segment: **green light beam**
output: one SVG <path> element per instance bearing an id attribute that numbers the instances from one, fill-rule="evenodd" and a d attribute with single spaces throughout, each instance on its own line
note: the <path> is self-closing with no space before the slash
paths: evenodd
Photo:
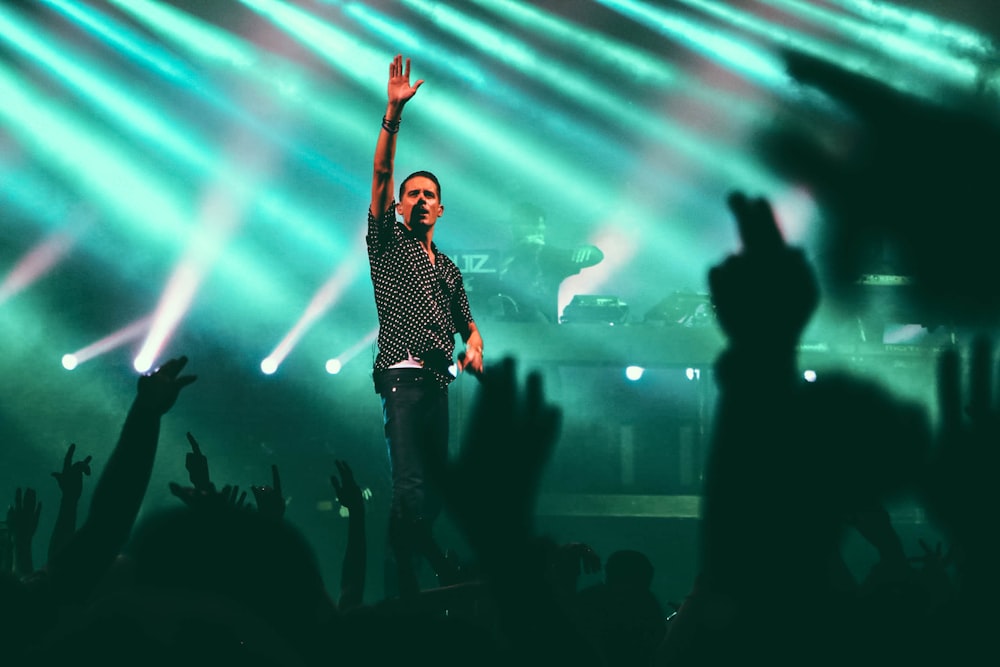
<path id="1" fill-rule="evenodd" d="M 413 26 L 400 20 L 395 20 L 363 3 L 351 2 L 343 6 L 343 14 L 357 23 L 385 44 L 390 45 L 399 52 L 419 56 L 422 65 L 436 65 L 448 71 L 449 75 L 460 80 L 474 90 L 491 90 L 496 82 L 487 80 L 483 74 L 481 64 L 470 58 L 463 52 L 447 49 L 442 44 L 435 44 L 431 49 L 425 36 L 414 30 Z"/>
<path id="2" fill-rule="evenodd" d="M 121 23 L 113 20 L 88 7 L 77 2 L 69 2 L 65 0 L 38 0 L 53 10 L 59 12 L 129 57 L 134 61 L 181 85 L 198 87 L 198 75 L 181 60 L 150 40 L 144 39 Z"/>
<path id="3" fill-rule="evenodd" d="M 636 110 L 605 90 L 596 90 L 590 78 L 576 74 L 574 69 L 562 63 L 550 63 L 539 57 L 524 44 L 448 8 L 425 0 L 403 0 L 404 4 L 424 15 L 444 30 L 490 56 L 518 67 L 519 71 L 532 76 L 557 90 L 568 98 L 650 139 L 670 147 L 671 151 L 677 152 L 715 169 L 723 176 L 752 188 L 766 190 L 776 182 L 762 171 L 757 163 L 744 157 L 743 153 L 710 141 L 706 138 L 697 136 L 692 128 L 679 126 L 667 118 L 652 116 L 644 110 Z M 520 140 L 519 145 L 532 147 L 535 142 Z M 553 184 L 557 187 L 576 187 L 571 184 Z M 503 42 L 502 46 L 494 48 L 496 42 Z"/>
<path id="4" fill-rule="evenodd" d="M 978 66 L 962 58 L 957 58 L 941 50 L 900 34 L 831 12 L 820 7 L 793 0 L 760 0 L 761 2 L 782 8 L 791 13 L 808 18 L 826 27 L 831 27 L 844 36 L 850 37 L 863 44 L 876 47 L 881 51 L 892 53 L 910 67 L 921 66 L 926 70 L 933 71 L 947 79 L 952 83 L 967 86 L 973 85 L 978 77 Z M 880 78 L 888 74 L 884 71 Z"/>
<path id="5" fill-rule="evenodd" d="M 41 0 L 52 9 L 61 13 L 120 52 L 178 87 L 185 95 L 194 97 L 241 123 L 253 129 L 260 139 L 282 147 L 297 157 L 300 161 L 321 173 L 337 172 L 337 165 L 309 148 L 292 142 L 286 137 L 274 132 L 271 127 L 218 93 L 211 83 L 181 60 L 150 39 L 142 37 L 119 21 L 115 21 L 89 8 L 63 0 Z M 280 85 L 284 91 L 293 92 L 296 86 L 284 80 Z"/>
<path id="6" fill-rule="evenodd" d="M 893 24 L 917 35 L 921 38 L 929 38 L 969 55 L 984 57 L 996 57 L 996 45 L 988 38 L 976 31 L 960 24 L 945 21 L 935 16 L 914 10 L 887 3 L 868 0 L 832 0 L 830 1 L 878 23 Z"/>
<path id="7" fill-rule="evenodd" d="M 122 82 L 117 82 L 105 73 L 98 76 L 101 68 L 78 53 L 68 52 L 63 41 L 58 51 L 33 34 L 31 28 L 8 10 L 0 6 L 0 39 L 43 66 L 65 85 L 96 104 L 111 120 L 123 121 L 130 126 L 153 147 L 159 147 L 186 162 L 207 170 L 214 166 L 199 146 L 206 140 L 193 132 L 181 133 L 169 122 L 150 108 L 134 101 L 132 94 L 123 93 L 130 88 Z M 58 38 L 52 37 L 50 43 L 59 43 Z"/>
<path id="8" fill-rule="evenodd" d="M 804 53 L 821 60 L 836 63 L 843 68 L 856 73 L 880 79 L 900 90 L 923 97 L 932 97 L 936 92 L 936 86 L 930 85 L 925 81 L 911 78 L 901 79 L 895 68 L 882 66 L 872 60 L 871 53 L 858 51 L 849 54 L 842 46 L 835 46 L 817 38 L 798 33 L 768 20 L 761 19 L 747 12 L 735 10 L 723 4 L 706 0 L 677 0 L 682 3 L 700 10 L 742 29 L 766 38 L 782 47 Z M 617 0 L 631 4 L 631 0 Z M 787 87 L 794 85 L 789 82 Z"/>
<path id="9" fill-rule="evenodd" d="M 620 74 L 629 76 L 635 82 L 656 87 L 675 87 L 683 77 L 676 69 L 662 62 L 657 55 L 636 48 L 627 43 L 618 41 L 561 17 L 555 17 L 532 5 L 512 0 L 470 0 L 475 4 L 499 16 L 565 44 L 571 45 L 588 61 L 598 63 Z"/>
<path id="10" fill-rule="evenodd" d="M 56 184 L 25 164 L 12 164 L 0 158 L 0 208 L 8 215 L 14 211 L 30 219 L 32 223 L 47 230 L 51 230 L 60 227 L 76 201 L 67 195 L 64 189 L 57 187 Z M 4 223 L 9 224 L 8 218 Z"/>
<path id="11" fill-rule="evenodd" d="M 327 96 L 303 68 L 279 59 L 266 57 L 247 42 L 175 9 L 144 0 L 109 0 L 152 32 L 184 49 L 189 55 L 229 69 L 233 73 L 261 88 L 274 100 L 308 114 L 311 119 L 334 136 L 353 141 L 371 134 L 370 120 L 357 114 L 347 113 L 342 100 Z M 319 253 L 335 256 L 346 248 L 342 238 L 330 239 L 330 227 L 324 222 L 329 214 L 325 211 L 314 211 L 303 205 L 293 205 L 295 198 L 289 193 L 270 188 L 258 194 L 257 203 L 270 220 L 298 236 Z M 367 194 L 369 183 L 340 164 L 331 163 L 325 175 L 352 192 Z"/>
<path id="12" fill-rule="evenodd" d="M 793 82 L 784 70 L 784 66 L 780 59 L 767 52 L 752 46 L 746 42 L 706 26 L 701 25 L 666 10 L 633 0 L 596 0 L 601 4 L 664 35 L 675 39 L 714 60 L 721 62 L 734 71 L 741 73 L 756 82 L 775 90 L 786 90 L 792 88 Z"/>
<path id="13" fill-rule="evenodd" d="M 131 225 L 142 220 L 144 233 L 151 239 L 170 247 L 180 247 L 196 228 L 190 221 L 196 219 L 188 204 L 186 195 L 154 176 L 149 168 L 137 169 L 135 165 L 143 162 L 140 153 L 130 153 L 95 124 L 86 122 L 51 103 L 40 94 L 34 92 L 19 75 L 0 64 L 0 117 L 20 140 L 77 188 L 100 202 L 119 219 Z M 224 274 L 232 283 L 246 290 L 262 303 L 278 301 L 278 294 L 274 285 L 263 277 L 249 261 L 228 252 L 221 263 Z"/>
<path id="14" fill-rule="evenodd" d="M 16 44 L 51 69 L 62 81 L 94 102 L 113 122 L 123 119 L 154 147 L 166 153 L 203 178 L 215 178 L 222 175 L 231 187 L 255 192 L 260 189 L 257 180 L 242 172 L 238 165 L 233 165 L 206 151 L 202 147 L 211 143 L 193 128 L 165 115 L 162 109 L 132 93 L 126 94 L 119 91 L 130 90 L 130 86 L 107 75 L 100 77 L 93 73 L 101 71 L 97 65 L 87 61 L 78 54 L 70 54 L 47 47 L 41 40 L 27 34 L 26 26 L 15 24 L 11 35 L 4 34 L 4 38 L 17 40 Z M 306 211 L 289 193 L 264 191 L 259 199 L 260 209 L 267 217 L 281 224 L 283 229 L 297 233 L 307 249 L 325 257 L 340 255 L 346 247 L 338 236 L 329 234 L 329 227 L 314 222 L 322 218 L 321 211 Z M 0 28 L 4 28 L 4 13 L 0 11 Z"/>

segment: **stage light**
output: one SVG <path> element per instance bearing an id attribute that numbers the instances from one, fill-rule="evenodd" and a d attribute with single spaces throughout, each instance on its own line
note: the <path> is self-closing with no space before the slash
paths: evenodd
<path id="1" fill-rule="evenodd" d="M 136 169 L 135 164 L 143 162 L 127 143 L 77 114 L 54 104 L 51 96 L 32 87 L 19 72 L 12 71 L 0 64 L 0 117 L 5 119 L 6 130 L 15 134 L 19 140 L 82 192 L 91 197 L 125 221 L 142 221 L 144 234 L 174 244 L 190 228 L 189 215 L 182 205 L 184 198 L 178 189 L 155 177 L 150 169 Z"/>
<path id="2" fill-rule="evenodd" d="M 78 360 L 76 356 L 72 354 L 64 354 L 61 360 L 62 366 L 67 370 L 74 370 L 78 365 Z"/>
<path id="3" fill-rule="evenodd" d="M 223 95 L 209 79 L 155 41 L 126 25 L 95 10 L 61 0 L 42 0 L 51 8 L 59 12 L 121 53 L 178 87 L 180 92 L 225 114 L 232 119 L 253 129 L 257 140 L 280 145 L 283 150 L 300 158 L 303 163 L 314 167 L 323 174 L 337 173 L 341 166 L 309 147 L 298 144 L 274 130 L 270 123 L 261 120 L 233 100 Z M 304 83 L 301 68 L 288 66 L 279 73 L 268 66 L 258 68 L 263 70 L 284 97 L 300 98 L 308 86 Z M 212 41 L 203 38 L 210 35 L 218 38 L 219 29 L 207 25 L 190 16 L 185 20 L 182 12 L 161 7 L 158 11 L 171 16 L 176 20 L 166 23 L 173 26 L 186 25 L 185 37 L 193 31 L 202 38 L 198 45 L 204 49 Z M 248 54 L 247 59 L 266 59 L 253 45 L 239 42 L 236 37 L 230 35 L 228 39 L 216 40 Z M 137 2 L 132 9 L 137 12 L 143 8 L 143 2 Z M 288 224 L 288 215 L 281 218 L 283 224 Z M 310 94 L 309 99 L 314 100 L 316 96 Z"/>
<path id="4" fill-rule="evenodd" d="M 625 371 L 625 375 L 627 379 L 634 382 L 639 380 L 643 377 L 645 370 L 642 366 L 631 365 L 626 367 Z"/>
<path id="5" fill-rule="evenodd" d="M 331 374 L 336 374 L 340 372 L 346 364 L 358 355 L 360 351 L 370 346 L 376 340 L 378 332 L 378 326 L 372 329 L 339 355 L 326 361 L 326 371 Z"/>
<path id="6" fill-rule="evenodd" d="M 204 267 L 198 267 L 194 261 L 188 259 L 181 262 L 170 277 L 151 320 L 151 325 L 135 362 L 136 369 L 143 373 L 149 369 L 185 315 L 194 297 L 204 272 Z"/>
<path id="7" fill-rule="evenodd" d="M 212 25 L 199 20 L 177 9 L 141 0 L 125 3 L 113 0 L 124 11 L 128 12 L 150 30 L 173 42 L 191 54 L 236 69 L 235 74 L 268 89 L 272 100 L 288 96 L 290 90 L 300 91 L 292 105 L 298 111 L 304 111 L 346 140 L 355 141 L 370 128 L 360 114 L 350 113 L 341 100 L 328 99 L 321 91 L 322 86 L 312 80 L 305 68 L 279 59 L 257 49 L 254 45 Z M 329 226 L 325 223 L 327 212 L 307 205 L 288 192 L 283 192 L 275 186 L 262 189 L 254 182 L 253 206 L 284 232 L 299 236 L 304 250 L 329 257 L 344 252 L 342 237 L 329 233 Z M 352 192 L 363 192 L 367 185 L 342 163 L 332 161 L 309 147 L 295 143 L 255 116 L 248 115 L 240 106 L 215 94 L 205 83 L 195 82 L 185 90 L 198 95 L 237 120 L 258 140 L 265 139 L 264 144 L 282 148 L 284 153 L 298 157 L 300 162 Z M 241 165 L 224 164 L 204 173 L 216 179 L 221 174 L 239 184 Z"/>
<path id="8" fill-rule="evenodd" d="M 817 373 L 813 370 L 805 370 L 803 374 L 804 379 L 808 382 L 811 383 L 815 382 L 817 378 Z"/>
<path id="9" fill-rule="evenodd" d="M 145 317 L 131 323 L 108 335 L 84 347 L 63 356 L 63 364 L 66 368 L 67 358 L 72 359 L 73 368 L 96 357 L 119 347 L 139 337 L 149 328 L 150 318 Z M 148 370 L 148 366 L 140 371 Z"/>
<path id="10" fill-rule="evenodd" d="M 267 375 L 273 375 L 277 370 L 279 365 L 278 361 L 270 357 L 268 357 L 261 361 L 260 366 L 262 372 Z"/>
<path id="11" fill-rule="evenodd" d="M 340 298 L 347 287 L 362 271 L 363 263 L 361 258 L 366 256 L 360 247 L 347 260 L 341 263 L 330 277 L 315 293 L 303 313 L 270 354 L 269 358 L 280 364 L 289 355 L 312 325 L 330 309 Z"/>

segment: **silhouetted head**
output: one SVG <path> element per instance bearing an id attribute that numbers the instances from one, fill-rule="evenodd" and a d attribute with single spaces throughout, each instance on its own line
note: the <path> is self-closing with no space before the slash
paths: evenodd
<path id="1" fill-rule="evenodd" d="M 605 565 L 605 582 L 610 586 L 632 587 L 643 589 L 649 589 L 652 583 L 654 572 L 654 566 L 647 556 L 636 550 L 619 550 L 609 556 Z"/>
<path id="2" fill-rule="evenodd" d="M 535 204 L 528 202 L 518 202 L 511 208 L 510 227 L 512 236 L 515 243 L 544 244 L 546 231 L 546 215 L 544 210 Z"/>
<path id="3" fill-rule="evenodd" d="M 139 528 L 129 548 L 133 560 L 136 585 L 155 589 L 210 594 L 230 600 L 255 614 L 285 636 L 294 636 L 315 627 L 331 607 L 314 553 L 301 535 L 287 522 L 267 519 L 256 512 L 220 507 L 195 510 L 184 508 L 166 511 L 146 520 Z"/>

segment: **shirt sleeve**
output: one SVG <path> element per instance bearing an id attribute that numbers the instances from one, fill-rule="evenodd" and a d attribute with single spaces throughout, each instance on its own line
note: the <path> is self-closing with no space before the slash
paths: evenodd
<path id="1" fill-rule="evenodd" d="M 396 204 L 393 200 L 380 218 L 374 217 L 369 209 L 368 214 L 368 223 L 366 240 L 370 262 L 374 263 L 392 243 L 395 237 L 396 218 L 395 213 Z"/>
<path id="2" fill-rule="evenodd" d="M 464 339 L 468 333 L 469 327 L 469 323 L 474 321 L 469 304 L 462 276 L 456 266 L 455 270 L 456 276 L 456 287 L 451 308 L 453 320 L 456 329 Z"/>

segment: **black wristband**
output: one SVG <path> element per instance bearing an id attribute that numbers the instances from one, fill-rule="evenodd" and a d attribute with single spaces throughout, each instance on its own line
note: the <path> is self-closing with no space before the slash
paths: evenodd
<path id="1" fill-rule="evenodd" d="M 384 116 L 382 120 L 382 128 L 392 135 L 398 133 L 401 121 L 401 118 L 393 121 Z"/>

